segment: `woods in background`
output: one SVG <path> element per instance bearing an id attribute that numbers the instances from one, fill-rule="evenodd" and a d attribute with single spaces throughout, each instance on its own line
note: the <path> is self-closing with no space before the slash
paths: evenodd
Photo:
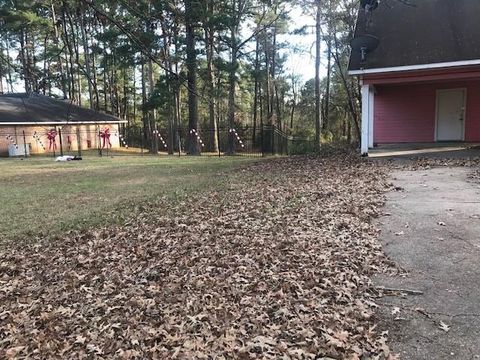
<path id="1" fill-rule="evenodd" d="M 143 137 L 151 152 L 158 152 L 158 145 L 152 136 L 157 128 L 168 129 L 169 144 L 175 144 L 176 128 L 209 129 L 205 143 L 209 151 L 218 151 L 217 128 L 251 128 L 254 142 L 263 126 L 272 125 L 289 135 L 325 142 L 356 142 L 359 138 L 359 81 L 346 75 L 350 41 L 353 34 L 358 7 L 357 0 L 119 0 L 0 0 L 0 92 L 18 92 L 18 83 L 22 83 L 26 91 L 73 100 L 79 105 L 106 112 L 128 120 L 128 127 L 142 129 Z M 289 52 L 304 51 L 309 52 L 313 49 L 317 69 L 325 65 L 328 74 L 322 79 L 318 70 L 315 78 L 302 83 L 299 74 L 290 73 L 285 65 Z M 296 45 L 283 41 L 285 33 L 299 35 L 317 33 L 316 42 L 311 49 L 299 49 Z M 291 19 L 292 9 L 300 9 L 312 19 L 314 26 L 303 26 Z M 190 139 L 187 150 L 191 155 L 200 152 L 197 141 Z M 228 143 L 236 141 L 232 132 Z"/>

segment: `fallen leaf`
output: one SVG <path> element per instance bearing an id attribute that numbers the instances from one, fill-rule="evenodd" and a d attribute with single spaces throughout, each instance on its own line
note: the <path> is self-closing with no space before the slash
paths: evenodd
<path id="1" fill-rule="evenodd" d="M 440 321 L 439 326 L 440 329 L 446 332 L 448 332 L 450 330 L 451 326 L 446 324 L 442 321 Z"/>

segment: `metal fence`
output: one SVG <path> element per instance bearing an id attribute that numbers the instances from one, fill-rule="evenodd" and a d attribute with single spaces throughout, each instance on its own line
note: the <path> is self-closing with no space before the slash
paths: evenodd
<path id="1" fill-rule="evenodd" d="M 124 128 L 123 135 L 128 146 L 140 149 L 144 152 L 167 153 L 180 155 L 194 152 L 206 156 L 220 156 L 231 155 L 250 156 L 285 155 L 305 154 L 314 151 L 314 144 L 312 140 L 289 136 L 274 126 L 264 126 L 260 128 L 245 127 L 241 128 L 193 129 L 179 128 L 174 131 L 166 128 L 161 128 L 148 132 L 139 127 Z"/>
<path id="2" fill-rule="evenodd" d="M 148 131 L 144 128 L 138 126 L 126 127 L 116 130 L 112 128 L 107 137 L 104 132 L 105 128 L 98 126 L 92 126 L 92 128 L 79 130 L 67 127 L 51 129 L 31 130 L 27 128 L 4 131 L 0 130 L 4 145 L 17 148 L 19 154 L 42 154 L 51 156 L 92 154 L 105 155 L 153 154 L 166 155 L 171 154 L 180 156 L 193 153 L 204 156 L 253 156 L 306 154 L 314 150 L 313 141 L 289 136 L 274 126 L 264 126 L 260 128 L 245 127 L 241 128 L 194 129 L 180 128 L 173 131 L 163 128 Z"/>

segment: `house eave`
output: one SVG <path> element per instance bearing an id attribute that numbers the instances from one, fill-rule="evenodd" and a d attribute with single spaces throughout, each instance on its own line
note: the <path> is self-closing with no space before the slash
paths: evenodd
<path id="1" fill-rule="evenodd" d="M 377 74 L 388 73 L 403 72 L 421 70 L 439 69 L 446 68 L 460 67 L 465 66 L 480 65 L 480 59 L 472 60 L 452 62 L 435 63 L 431 64 L 425 64 L 404 66 L 390 67 L 369 69 L 357 70 L 352 70 L 348 71 L 348 74 L 353 76 L 360 75 Z"/>
<path id="2" fill-rule="evenodd" d="M 11 126 L 34 125 L 39 126 L 46 125 L 86 125 L 109 124 L 114 124 L 127 123 L 127 121 L 125 120 L 116 120 L 114 121 L 71 121 L 49 122 L 0 122 L 0 126 Z"/>

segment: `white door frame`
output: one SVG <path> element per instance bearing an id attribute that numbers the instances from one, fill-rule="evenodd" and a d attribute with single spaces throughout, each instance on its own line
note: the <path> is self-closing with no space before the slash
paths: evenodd
<path id="1" fill-rule="evenodd" d="M 368 156 L 369 148 L 373 148 L 374 142 L 373 134 L 374 132 L 374 106 L 375 90 L 374 86 L 362 84 L 361 91 L 362 98 L 361 121 L 361 154 L 364 156 Z"/>
<path id="2" fill-rule="evenodd" d="M 457 90 L 462 90 L 464 95 L 463 114 L 463 121 L 462 136 L 460 141 L 465 141 L 465 131 L 466 117 L 467 111 L 466 107 L 467 103 L 467 88 L 463 87 L 461 88 L 455 88 L 437 89 L 436 92 L 436 101 L 435 122 L 435 133 L 434 140 L 435 142 L 439 141 L 438 138 L 438 130 L 439 108 L 439 93 L 448 91 Z"/>

